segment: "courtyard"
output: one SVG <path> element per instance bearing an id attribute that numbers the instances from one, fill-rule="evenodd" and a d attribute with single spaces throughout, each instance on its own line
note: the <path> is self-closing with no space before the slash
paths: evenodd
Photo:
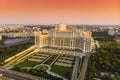
<path id="1" fill-rule="evenodd" d="M 47 53 L 43 51 L 43 52 L 40 51 L 35 54 L 31 56 L 24 61 L 16 65 L 15 67 L 18 66 L 21 68 L 28 69 L 39 70 L 44 72 L 48 72 L 47 73 L 52 75 L 55 76 L 59 77 L 65 80 L 70 80 L 71 78 L 75 63 L 75 56 L 67 55 L 63 55 L 53 54 Z M 58 52 L 57 50 L 56 52 Z"/>

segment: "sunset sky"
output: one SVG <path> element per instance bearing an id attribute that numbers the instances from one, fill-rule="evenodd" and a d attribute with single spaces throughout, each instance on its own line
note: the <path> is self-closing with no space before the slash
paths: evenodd
<path id="1" fill-rule="evenodd" d="M 120 0 L 0 0 L 0 24 L 56 24 L 60 23 L 73 24 L 120 24 Z"/>

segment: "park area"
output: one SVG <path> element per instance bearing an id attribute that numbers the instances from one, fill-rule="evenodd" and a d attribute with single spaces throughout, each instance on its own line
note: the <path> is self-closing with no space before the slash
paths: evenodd
<path id="1" fill-rule="evenodd" d="M 51 74 L 46 72 L 50 72 L 56 75 L 62 76 L 60 77 L 63 78 L 70 80 L 72 75 L 73 70 L 75 62 L 75 58 L 74 56 L 62 55 L 50 54 L 39 52 L 31 56 L 24 61 L 16 65 L 13 69 L 14 70 L 21 72 L 25 72 L 25 73 L 32 74 L 38 76 L 43 77 L 41 74 L 41 73 L 44 74 L 52 76 L 50 75 L 54 76 Z M 29 73 L 29 71 L 30 70 L 35 71 L 33 70 L 38 71 L 35 73 L 40 72 L 37 74 Z M 28 72 L 26 72 L 27 70 Z"/>
<path id="2" fill-rule="evenodd" d="M 23 62 L 17 65 L 21 66 L 19 67 L 34 67 L 34 66 L 39 64 L 39 62 L 31 61 L 26 60 L 26 61 Z"/>

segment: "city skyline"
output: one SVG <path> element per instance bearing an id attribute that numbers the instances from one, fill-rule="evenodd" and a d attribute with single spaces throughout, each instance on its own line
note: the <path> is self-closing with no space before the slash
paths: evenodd
<path id="1" fill-rule="evenodd" d="M 99 24 L 113 24 L 117 25 L 120 24 L 120 9 L 119 11 L 120 5 L 120 0 L 33 0 L 18 0 L 1 0 L 0 3 L 0 24 L 57 24 L 61 23 L 72 24 L 92 24 L 90 25 Z"/>

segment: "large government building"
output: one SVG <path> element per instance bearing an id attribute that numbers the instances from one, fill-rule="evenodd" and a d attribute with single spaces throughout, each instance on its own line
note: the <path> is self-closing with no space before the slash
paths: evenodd
<path id="1" fill-rule="evenodd" d="M 92 37 L 92 33 L 89 31 L 82 30 L 78 29 L 67 29 L 66 25 L 64 24 L 58 24 L 60 25 L 55 25 L 55 29 L 48 31 L 48 33 L 39 32 L 35 32 L 35 44 L 38 48 L 47 47 L 51 47 L 61 49 L 68 49 L 79 50 L 83 52 L 83 53 L 87 53 L 92 51 L 95 47 L 94 39 Z"/>

